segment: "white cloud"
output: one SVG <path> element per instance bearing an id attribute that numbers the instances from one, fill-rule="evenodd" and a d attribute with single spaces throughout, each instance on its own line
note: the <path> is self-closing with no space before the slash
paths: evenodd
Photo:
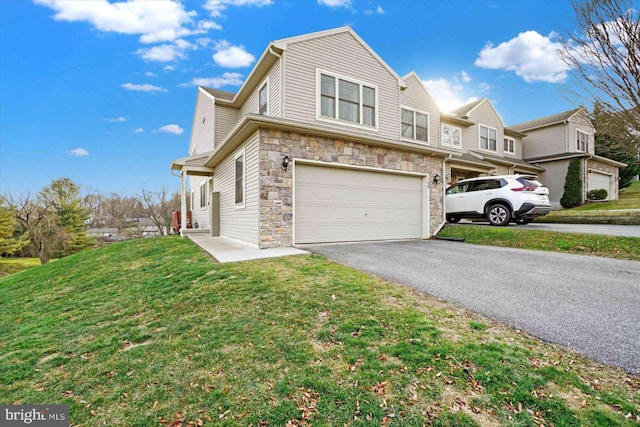
<path id="1" fill-rule="evenodd" d="M 120 85 L 125 89 L 133 91 L 154 92 L 167 92 L 167 90 L 161 87 L 149 84 L 144 84 L 140 85 L 140 84 L 125 83 L 125 84 Z"/>
<path id="2" fill-rule="evenodd" d="M 156 62 L 169 62 L 173 61 L 177 58 L 185 58 L 185 54 L 178 46 L 174 45 L 166 44 L 158 45 L 151 48 L 143 49 L 138 49 L 135 53 L 141 56 L 143 59 Z"/>
<path id="3" fill-rule="evenodd" d="M 142 128 L 138 128 L 134 129 L 134 132 L 137 133 L 143 133 L 144 131 L 144 129 Z"/>
<path id="4" fill-rule="evenodd" d="M 242 78 L 242 74 L 238 73 L 223 73 L 222 76 L 210 78 L 194 78 L 191 83 L 197 86 L 203 86 L 215 88 L 220 88 L 226 86 L 240 86 L 243 82 Z"/>
<path id="5" fill-rule="evenodd" d="M 464 71 L 463 70 L 460 74 L 463 82 L 468 83 L 472 81 L 472 79 L 469 75 L 469 74 Z"/>
<path id="6" fill-rule="evenodd" d="M 105 118 L 104 120 L 108 121 L 109 122 L 123 122 L 127 120 L 125 117 L 119 116 L 120 117 L 112 118 Z"/>
<path id="7" fill-rule="evenodd" d="M 386 13 L 382 7 L 380 6 L 379 6 L 374 10 L 368 9 L 364 11 L 364 14 L 367 15 L 371 15 L 375 14 L 382 15 Z"/>
<path id="8" fill-rule="evenodd" d="M 465 99 L 462 94 L 464 87 L 456 81 L 458 79 L 449 80 L 442 78 L 438 78 L 436 79 L 423 80 L 422 82 L 434 99 L 442 111 L 447 112 L 461 105 L 479 99 L 476 97 L 472 97 Z"/>
<path id="9" fill-rule="evenodd" d="M 163 70 L 167 71 L 171 71 L 175 70 L 175 66 L 169 65 L 167 65 L 163 67 Z"/>
<path id="10" fill-rule="evenodd" d="M 207 0 L 204 6 L 205 9 L 209 10 L 211 16 L 215 18 L 222 16 L 222 12 L 229 6 L 243 6 L 247 5 L 260 7 L 272 4 L 272 0 Z"/>
<path id="11" fill-rule="evenodd" d="M 474 65 L 483 68 L 513 71 L 527 83 L 539 81 L 543 82 L 558 83 L 564 82 L 567 77 L 568 66 L 559 58 L 558 51 L 563 48 L 561 43 L 552 40 L 557 37 L 553 32 L 548 36 L 543 36 L 535 31 L 525 31 L 514 38 L 495 47 L 489 42 L 481 51 Z"/>
<path id="12" fill-rule="evenodd" d="M 82 148 L 76 148 L 68 152 L 69 155 L 74 156 L 84 157 L 85 156 L 89 156 L 90 154 L 86 149 Z"/>
<path id="13" fill-rule="evenodd" d="M 330 7 L 343 7 L 350 8 L 351 6 L 351 0 L 317 0 L 318 4 L 319 4 Z"/>
<path id="14" fill-rule="evenodd" d="M 231 45 L 228 41 L 224 40 L 216 43 L 215 48 L 216 52 L 213 56 L 213 60 L 217 65 L 228 68 L 237 68 L 250 66 L 255 61 L 255 57 L 251 54 L 245 51 L 244 46 L 239 46 Z"/>
<path id="15" fill-rule="evenodd" d="M 492 87 L 491 85 L 485 82 L 481 82 L 478 86 L 481 92 L 485 92 L 483 93 L 489 92 Z"/>
<path id="16" fill-rule="evenodd" d="M 145 72 L 144 75 L 148 77 L 157 77 L 158 75 L 156 73 L 150 72 Z"/>
<path id="17" fill-rule="evenodd" d="M 169 125 L 162 126 L 159 130 L 160 132 L 173 134 L 178 135 L 182 134 L 184 131 L 181 127 L 175 124 L 167 124 Z"/>
<path id="18" fill-rule="evenodd" d="M 33 0 L 38 4 L 51 8 L 56 12 L 53 18 L 58 21 L 77 22 L 88 22 L 100 31 L 112 32 L 133 35 L 140 35 L 141 43 L 153 43 L 165 41 L 171 41 L 189 34 L 205 32 L 211 27 L 207 28 L 207 24 L 194 24 L 195 11 L 187 11 L 181 2 L 176 0 L 156 1 L 137 0 L 114 2 L 112 3 L 106 0 L 78 1 L 52 0 Z"/>

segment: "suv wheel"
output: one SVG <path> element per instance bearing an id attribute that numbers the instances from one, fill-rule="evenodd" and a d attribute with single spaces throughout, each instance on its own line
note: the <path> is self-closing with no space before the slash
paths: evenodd
<path id="1" fill-rule="evenodd" d="M 499 203 L 490 206 L 487 212 L 487 217 L 489 221 L 492 226 L 503 226 L 508 225 L 511 219 L 511 214 L 509 208 L 503 204 Z"/>

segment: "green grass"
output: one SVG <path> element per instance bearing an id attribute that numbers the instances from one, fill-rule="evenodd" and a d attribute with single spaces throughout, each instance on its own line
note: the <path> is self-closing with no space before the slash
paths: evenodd
<path id="1" fill-rule="evenodd" d="M 633 426 L 640 420 L 640 379 L 590 360 L 434 298 L 311 255 L 226 264 L 217 264 L 185 238 L 166 237 L 130 241 L 66 257 L 50 264 L 0 279 L 0 395 L 3 403 L 69 404 L 73 426 L 232 425 L 299 426 L 303 425 L 512 426 Z"/>
<path id="2" fill-rule="evenodd" d="M 536 219 L 536 222 L 554 223 L 555 222 L 562 223 L 566 222 L 573 223 L 587 223 L 640 225 L 640 211 L 633 211 L 633 209 L 640 209 L 640 181 L 635 181 L 628 187 L 620 191 L 619 195 L 619 199 L 605 202 L 600 202 L 586 203 L 575 208 L 558 210 L 554 211 L 543 217 Z"/>
<path id="3" fill-rule="evenodd" d="M 570 253 L 640 261 L 640 238 L 574 233 L 565 233 L 537 230 L 527 230 L 526 226 L 520 227 L 480 227 L 472 225 L 452 225 L 448 224 L 437 236 L 444 237 L 464 238 L 467 243 L 496 246 Z"/>
<path id="4" fill-rule="evenodd" d="M 8 258 L 0 257 L 0 277 L 15 273 L 31 268 L 41 265 L 39 258 L 16 258 L 10 257 Z"/>

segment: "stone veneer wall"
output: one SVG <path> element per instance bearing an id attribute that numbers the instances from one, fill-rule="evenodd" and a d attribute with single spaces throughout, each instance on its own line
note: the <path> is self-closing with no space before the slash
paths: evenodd
<path id="1" fill-rule="evenodd" d="M 443 193 L 444 187 L 442 165 L 443 157 L 404 151 L 404 150 L 375 147 L 343 140 L 324 138 L 277 130 L 261 129 L 259 138 L 260 208 L 260 248 L 286 247 L 293 245 L 293 164 L 285 172 L 282 168 L 282 160 L 286 154 L 293 159 L 303 159 L 368 167 L 429 174 L 430 178 L 436 174 L 440 174 L 440 183 L 436 185 L 429 179 L 429 206 L 430 210 L 429 227 L 429 234 L 433 233 L 442 222 L 443 214 Z"/>

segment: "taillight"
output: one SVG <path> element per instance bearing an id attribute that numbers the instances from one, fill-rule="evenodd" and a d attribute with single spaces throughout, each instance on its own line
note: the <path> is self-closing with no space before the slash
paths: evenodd
<path id="1" fill-rule="evenodd" d="M 535 186 L 528 185 L 523 187 L 513 188 L 510 190 L 515 191 L 519 191 L 517 192 L 524 191 L 534 191 L 538 188 Z"/>

